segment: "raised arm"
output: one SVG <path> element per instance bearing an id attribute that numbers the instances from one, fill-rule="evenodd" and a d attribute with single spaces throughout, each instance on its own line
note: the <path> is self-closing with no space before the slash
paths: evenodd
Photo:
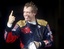
<path id="1" fill-rule="evenodd" d="M 4 35 L 4 38 L 8 44 L 9 42 L 12 43 L 19 37 L 17 35 L 13 35 L 12 31 L 13 32 L 17 32 L 16 28 L 17 30 L 19 26 L 18 25 L 14 25 L 16 26 L 12 29 L 13 22 L 15 21 L 15 17 L 13 15 L 13 10 L 12 10 L 9 16 L 9 18 L 7 24 Z M 15 28 L 16 31 L 14 31 Z"/>

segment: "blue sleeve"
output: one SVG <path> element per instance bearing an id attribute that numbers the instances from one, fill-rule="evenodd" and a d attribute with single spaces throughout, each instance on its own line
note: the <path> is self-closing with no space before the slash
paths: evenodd
<path id="1" fill-rule="evenodd" d="M 17 25 L 16 24 L 12 30 L 11 30 L 13 34 L 14 35 L 15 35 L 19 36 L 21 31 L 20 32 L 20 27 Z"/>
<path id="2" fill-rule="evenodd" d="M 49 25 L 47 24 L 44 31 L 45 40 L 49 42 L 46 46 L 45 44 L 45 47 L 49 47 L 52 46 L 53 40 L 52 31 L 50 29 Z"/>
<path id="3" fill-rule="evenodd" d="M 7 25 L 6 30 L 9 34 L 9 32 L 12 32 L 13 35 L 20 35 L 20 28 L 17 24 L 12 28 L 13 27 L 9 28 Z"/>

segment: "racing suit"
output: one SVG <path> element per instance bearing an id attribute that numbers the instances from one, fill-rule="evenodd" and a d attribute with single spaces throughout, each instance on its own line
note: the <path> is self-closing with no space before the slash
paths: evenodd
<path id="1" fill-rule="evenodd" d="M 28 46 L 31 42 L 36 41 L 41 43 L 39 47 L 43 47 L 41 48 L 46 47 L 48 47 L 52 45 L 53 39 L 52 33 L 49 26 L 48 22 L 44 20 L 38 19 L 36 21 L 36 25 L 34 25 L 25 21 L 26 20 L 21 20 L 17 22 L 15 26 L 12 28 L 13 27 L 9 27 L 7 26 L 5 30 L 4 37 L 7 43 L 11 43 L 15 42 L 15 39 L 16 41 L 19 37 L 20 41 L 20 45 L 21 49 L 24 48 L 28 49 L 27 48 Z M 47 42 L 43 42 L 45 41 L 43 40 L 48 41 L 48 44 L 44 44 Z"/>

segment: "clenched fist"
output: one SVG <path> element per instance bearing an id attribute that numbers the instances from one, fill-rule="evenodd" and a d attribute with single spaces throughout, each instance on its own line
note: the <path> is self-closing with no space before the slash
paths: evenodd
<path id="1" fill-rule="evenodd" d="M 15 21 L 15 17 L 13 15 L 13 10 L 12 10 L 9 16 L 8 23 L 11 24 Z"/>

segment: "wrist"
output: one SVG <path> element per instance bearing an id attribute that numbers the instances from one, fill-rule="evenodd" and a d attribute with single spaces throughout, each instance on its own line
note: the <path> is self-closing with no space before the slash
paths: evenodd
<path id="1" fill-rule="evenodd" d="M 7 23 L 7 25 L 10 29 L 12 27 L 12 23 Z"/>

